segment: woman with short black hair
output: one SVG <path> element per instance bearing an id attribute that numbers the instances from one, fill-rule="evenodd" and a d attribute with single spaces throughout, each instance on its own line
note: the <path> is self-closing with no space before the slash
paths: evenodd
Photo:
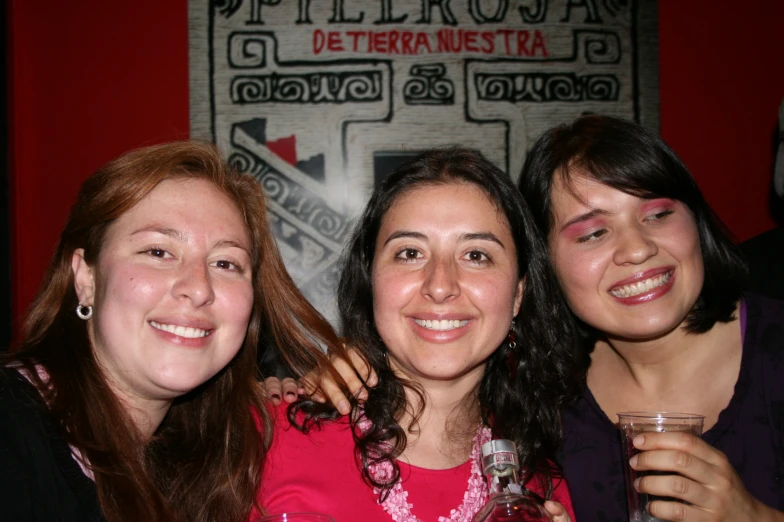
<path id="1" fill-rule="evenodd" d="M 676 411 L 705 415 L 705 432 L 702 438 L 676 433 L 647 434 L 631 464 L 636 469 L 679 473 L 645 475 L 635 487 L 641 492 L 679 499 L 687 503 L 655 500 L 647 504 L 650 514 L 664 520 L 784 520 L 784 487 L 781 478 L 784 467 L 784 304 L 741 292 L 746 270 L 738 251 L 726 235 L 685 166 L 660 138 L 632 122 L 592 114 L 552 129 L 541 136 L 528 154 L 519 185 L 550 248 L 551 258 L 569 306 L 583 327 L 584 347 L 592 354 L 585 393 L 564 415 L 564 442 L 560 460 L 571 488 L 578 520 L 627 521 L 623 470 L 616 413 L 632 411 Z"/>

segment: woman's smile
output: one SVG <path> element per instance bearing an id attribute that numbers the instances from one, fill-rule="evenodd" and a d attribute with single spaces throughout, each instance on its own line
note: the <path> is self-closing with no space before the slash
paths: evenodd
<path id="1" fill-rule="evenodd" d="M 181 337 L 192 338 L 197 338 L 204 337 L 210 334 L 212 330 L 205 330 L 198 328 L 179 326 L 167 324 L 161 324 L 154 321 L 150 321 L 151 326 L 155 328 Z"/>
<path id="2" fill-rule="evenodd" d="M 229 199 L 206 181 L 164 180 L 136 205 L 113 223 L 106 235 L 105 248 L 93 272 L 97 291 L 95 302 L 95 318 L 91 323 L 93 341 L 97 357 L 117 387 L 134 396 L 149 398 L 170 398 L 189 390 L 211 378 L 236 355 L 244 340 L 253 303 L 253 294 L 250 267 L 250 239 L 242 216 Z"/>
<path id="3" fill-rule="evenodd" d="M 444 331 L 453 330 L 468 325 L 468 320 L 451 320 L 443 319 L 441 320 L 413 319 L 416 324 L 429 330 Z"/>
<path id="4" fill-rule="evenodd" d="M 522 283 L 519 279 L 516 248 L 506 219 L 481 188 L 468 183 L 450 183 L 444 185 L 424 186 L 401 195 L 386 213 L 378 233 L 372 273 L 375 323 L 395 368 L 412 378 L 421 380 L 434 379 L 441 381 L 460 378 L 480 366 L 501 345 L 509 330 L 512 317 L 516 315 L 522 298 Z"/>
<path id="5" fill-rule="evenodd" d="M 635 339 L 655 338 L 674 329 L 684 321 L 698 299 L 704 280 L 702 256 L 696 222 L 690 210 L 681 202 L 666 198 L 645 199 L 618 190 L 575 172 L 569 185 L 557 177 L 551 190 L 555 225 L 550 236 L 551 254 L 569 305 L 580 319 L 611 336 Z"/>
<path id="6" fill-rule="evenodd" d="M 644 303 L 660 297 L 666 294 L 673 287 L 675 269 L 672 267 L 666 267 L 649 270 L 626 279 L 616 284 L 608 291 L 622 303 L 631 305 Z"/>

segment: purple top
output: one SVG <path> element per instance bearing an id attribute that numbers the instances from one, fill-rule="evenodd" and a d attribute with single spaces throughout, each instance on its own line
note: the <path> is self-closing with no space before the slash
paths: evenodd
<path id="1" fill-rule="evenodd" d="M 744 298 L 741 308 L 741 324 L 743 339 L 743 351 L 740 371 L 731 402 L 720 414 L 717 423 L 703 435 L 703 439 L 726 455 L 751 494 L 760 501 L 779 510 L 784 510 L 784 303 L 748 293 Z M 586 389 L 582 397 L 564 413 L 564 442 L 559 457 L 570 490 L 577 522 L 628 522 L 619 430 L 600 408 L 590 390 Z"/>

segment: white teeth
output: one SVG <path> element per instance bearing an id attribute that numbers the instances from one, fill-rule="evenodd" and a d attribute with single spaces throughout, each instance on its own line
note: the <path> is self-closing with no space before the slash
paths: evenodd
<path id="1" fill-rule="evenodd" d="M 664 274 L 635 283 L 612 289 L 610 292 L 613 296 L 623 298 L 636 296 L 665 284 L 670 280 L 671 272 L 666 272 Z"/>
<path id="2" fill-rule="evenodd" d="M 425 320 L 415 319 L 415 323 L 428 329 L 442 331 L 450 330 L 464 326 L 469 322 L 466 320 Z"/>
<path id="3" fill-rule="evenodd" d="M 150 321 L 150 324 L 155 328 L 185 338 L 200 338 L 209 335 L 210 331 L 196 328 L 171 325 L 158 323 L 154 321 Z"/>

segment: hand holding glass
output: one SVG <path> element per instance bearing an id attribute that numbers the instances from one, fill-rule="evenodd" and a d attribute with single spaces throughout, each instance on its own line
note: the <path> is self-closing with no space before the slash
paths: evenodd
<path id="1" fill-rule="evenodd" d="M 636 491 L 634 485 L 635 479 L 648 475 L 669 475 L 673 473 L 658 471 L 637 471 L 631 468 L 629 461 L 633 456 L 642 452 L 633 446 L 633 439 L 639 434 L 649 432 L 687 432 L 699 437 L 702 433 L 704 417 L 685 413 L 656 413 L 635 412 L 631 413 L 618 413 L 624 459 L 624 466 L 629 517 L 630 522 L 657 522 L 661 520 L 649 514 L 647 508 L 648 501 L 654 500 L 681 501 L 677 499 L 666 497 L 657 497 Z"/>

